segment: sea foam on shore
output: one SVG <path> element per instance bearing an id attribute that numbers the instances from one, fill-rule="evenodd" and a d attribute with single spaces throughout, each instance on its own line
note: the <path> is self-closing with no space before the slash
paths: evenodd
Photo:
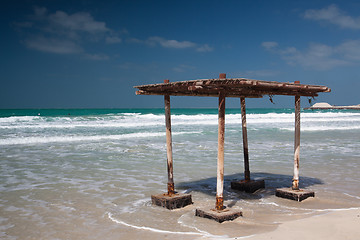
<path id="1" fill-rule="evenodd" d="M 0 125 L 0 238 L 5 239 L 120 239 L 124 238 L 161 239 L 228 238 L 245 237 L 282 228 L 286 222 L 318 215 L 334 210 L 360 207 L 358 177 L 360 140 L 360 112 L 344 111 L 302 111 L 301 118 L 300 186 L 315 191 L 315 198 L 308 199 L 300 203 L 275 197 L 275 188 L 291 186 L 293 162 L 294 114 L 292 109 L 249 109 L 247 118 L 251 177 L 255 179 L 265 179 L 266 188 L 253 194 L 242 193 L 230 189 L 230 181 L 243 178 L 243 159 L 241 131 L 241 118 L 239 110 L 227 109 L 225 137 L 225 205 L 242 210 L 244 216 L 233 221 L 221 224 L 194 216 L 194 208 L 212 208 L 215 203 L 216 181 L 217 133 L 217 109 L 172 109 L 174 172 L 175 187 L 177 191 L 191 193 L 194 204 L 185 208 L 172 211 L 151 205 L 150 195 L 166 191 L 167 180 L 164 113 L 162 109 L 136 110 L 120 109 L 115 110 L 45 110 L 27 111 L 1 110 Z"/>

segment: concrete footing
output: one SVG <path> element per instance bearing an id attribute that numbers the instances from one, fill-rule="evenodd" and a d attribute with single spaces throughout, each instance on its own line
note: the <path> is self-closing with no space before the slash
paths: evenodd
<path id="1" fill-rule="evenodd" d="M 220 210 L 213 209 L 207 210 L 196 209 L 195 215 L 201 217 L 211 219 L 221 223 L 225 221 L 230 221 L 242 216 L 242 212 L 237 210 L 228 209 Z"/>
<path id="2" fill-rule="evenodd" d="M 173 209 L 180 208 L 184 207 L 193 203 L 192 200 L 191 194 L 185 194 L 177 193 L 172 195 L 164 194 L 152 195 L 151 198 L 152 200 L 152 204 L 155 205 L 163 207 L 171 210 Z"/>
<path id="3" fill-rule="evenodd" d="M 250 193 L 253 193 L 259 189 L 264 188 L 265 188 L 265 181 L 263 180 L 252 180 L 248 181 L 242 180 L 240 181 L 235 181 L 231 182 L 231 188 L 236 190 L 243 191 Z"/>
<path id="4" fill-rule="evenodd" d="M 276 194 L 274 194 L 278 197 L 285 198 L 293 200 L 300 202 L 303 200 L 307 199 L 309 197 L 315 197 L 315 193 L 312 191 L 301 189 L 297 190 L 293 190 L 290 188 L 283 188 L 279 189 L 276 189 Z"/>

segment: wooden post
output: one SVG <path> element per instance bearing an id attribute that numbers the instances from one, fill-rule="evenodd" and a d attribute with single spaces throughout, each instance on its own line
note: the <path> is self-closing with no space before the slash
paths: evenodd
<path id="1" fill-rule="evenodd" d="M 301 202 L 300 201 L 304 200 L 309 197 L 315 197 L 315 193 L 313 191 L 303 190 L 299 191 L 299 170 L 300 148 L 300 95 L 296 95 L 295 98 L 295 128 L 294 151 L 294 172 L 291 189 L 287 188 L 284 188 L 276 189 L 276 196 L 293 200 L 297 201 Z M 300 82 L 295 80 L 295 84 L 300 84 Z"/>
<path id="2" fill-rule="evenodd" d="M 160 194 L 151 196 L 152 204 L 170 209 L 182 208 L 192 203 L 192 198 L 190 194 L 175 194 L 174 186 L 173 173 L 173 166 L 172 145 L 171 122 L 170 99 L 170 95 L 164 95 L 165 111 L 166 134 L 167 156 L 167 171 L 168 175 L 167 194 Z M 169 83 L 169 80 L 164 80 L 164 83 Z"/>
<path id="3" fill-rule="evenodd" d="M 175 193 L 174 189 L 173 172 L 173 165 L 172 146 L 172 142 L 171 125 L 171 121 L 170 100 L 170 96 L 168 95 L 164 95 L 165 111 L 166 132 L 166 136 L 167 154 L 167 162 L 168 182 L 168 195 L 176 194 Z M 168 80 L 164 80 L 164 83 L 168 83 L 170 81 Z"/>
<path id="4" fill-rule="evenodd" d="M 292 184 L 292 189 L 295 190 L 299 190 L 299 164 L 300 144 L 300 96 L 295 96 L 295 131 L 294 150 L 294 174 Z"/>
<path id="5" fill-rule="evenodd" d="M 263 180 L 251 180 L 250 175 L 249 159 L 248 146 L 247 132 L 246 115 L 246 110 L 245 97 L 240 97 L 241 108 L 242 126 L 243 143 L 244 161 L 244 180 L 238 181 L 232 181 L 231 184 L 231 188 L 234 189 L 247 192 L 252 193 L 256 191 L 261 188 L 265 188 L 265 181 Z"/>
<path id="6" fill-rule="evenodd" d="M 217 169 L 217 184 L 216 205 L 216 210 L 222 210 L 224 209 L 223 204 L 223 197 L 224 175 L 224 144 L 225 122 L 225 93 L 221 91 L 219 94 L 218 115 L 218 148 Z"/>
<path id="7" fill-rule="evenodd" d="M 224 180 L 224 143 L 225 137 L 224 139 L 225 129 L 225 96 L 226 96 L 224 91 L 219 91 L 218 114 L 218 145 L 217 168 L 217 187 L 215 211 L 212 209 L 209 211 L 205 211 L 200 209 L 196 209 L 195 215 L 200 217 L 212 219 L 220 223 L 224 221 L 233 220 L 240 216 L 242 216 L 242 212 L 230 209 L 226 211 L 221 211 L 224 210 L 224 200 L 223 196 Z M 226 79 L 226 75 L 221 73 L 219 79 Z"/>
<path id="8" fill-rule="evenodd" d="M 243 144 L 244 160 L 244 170 L 245 182 L 251 181 L 250 180 L 249 159 L 248 148 L 247 130 L 246 119 L 246 111 L 245 98 L 243 97 L 240 98 L 241 105 L 241 109 L 242 125 Z"/>

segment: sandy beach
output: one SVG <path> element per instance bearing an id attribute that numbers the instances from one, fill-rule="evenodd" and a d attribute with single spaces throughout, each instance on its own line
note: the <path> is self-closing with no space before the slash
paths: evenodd
<path id="1" fill-rule="evenodd" d="M 274 231 L 244 238 L 254 240 L 277 239 L 279 240 L 286 239 L 298 240 L 303 239 L 325 239 L 329 240 L 348 239 L 359 239 L 360 233 L 360 208 L 352 208 L 354 209 L 339 210 L 335 210 L 325 213 L 324 214 L 298 220 L 286 222 L 282 224 Z"/>
<path id="2" fill-rule="evenodd" d="M 352 208 L 350 209 L 324 210 L 323 214 L 302 218 L 295 220 L 286 221 L 281 223 L 273 230 L 268 229 L 263 231 L 259 229 L 258 233 L 246 236 L 237 236 L 233 235 L 236 229 L 228 228 L 228 236 L 226 233 L 222 235 L 212 235 L 193 232 L 193 234 L 189 232 L 190 236 L 182 235 L 182 239 L 237 239 L 260 240 L 266 240 L 270 239 L 283 240 L 291 239 L 295 240 L 312 239 L 316 239 L 337 240 L 341 239 L 352 240 L 358 239 L 360 235 L 360 208 Z M 179 239 L 177 232 L 172 232 L 160 232 L 159 239 L 171 239 L 171 235 L 175 239 Z M 154 229 L 141 228 L 137 228 L 139 235 L 144 236 L 146 232 L 151 233 Z M 236 219 L 239 228 L 243 224 L 239 223 L 242 222 L 246 225 L 246 220 Z M 229 222 L 221 224 L 217 227 L 227 227 L 233 223 Z M 201 237 L 196 236 L 201 234 Z"/>
<path id="3" fill-rule="evenodd" d="M 302 137 L 300 157 L 300 188 L 314 191 L 316 195 L 301 202 L 275 197 L 275 189 L 290 187 L 293 173 L 293 158 L 294 118 L 292 109 L 248 109 L 248 123 L 251 179 L 265 179 L 265 188 L 251 194 L 231 189 L 231 181 L 243 179 L 243 152 L 241 143 L 240 114 L 237 110 L 227 110 L 225 148 L 224 203 L 228 208 L 237 209 L 243 212 L 243 216 L 231 221 L 222 223 L 195 216 L 195 209 L 214 209 L 216 188 L 217 124 L 217 109 L 174 109 L 172 115 L 175 189 L 179 192 L 192 194 L 193 205 L 171 211 L 151 204 L 151 195 L 165 192 L 167 185 L 165 131 L 163 109 L 125 110 L 62 110 L 50 109 L 32 113 L 20 109 L 14 117 L 10 111 L 2 111 L 9 116 L 0 117 L 0 162 L 0 239 L 20 239 L 182 239 L 358 239 L 359 234 L 360 196 L 360 187 L 358 183 L 359 156 L 360 113 L 348 111 L 303 111 L 302 116 Z"/>

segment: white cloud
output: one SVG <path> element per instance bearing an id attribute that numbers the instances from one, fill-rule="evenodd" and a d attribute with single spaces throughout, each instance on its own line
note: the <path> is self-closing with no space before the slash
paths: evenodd
<path id="1" fill-rule="evenodd" d="M 171 40 L 163 39 L 165 38 L 154 36 L 156 37 L 150 37 L 146 42 L 151 45 L 155 45 L 158 44 L 166 48 L 174 48 L 178 49 L 191 48 L 196 46 L 196 44 L 192 42 L 188 41 L 183 41 Z"/>
<path id="2" fill-rule="evenodd" d="M 24 41 L 25 44 L 28 48 L 33 49 L 40 51 L 45 52 L 60 54 L 68 54 L 79 53 L 83 51 L 83 49 L 77 44 L 75 42 L 64 39 L 49 38 L 41 37 L 32 37 L 34 38 L 29 38 Z"/>
<path id="3" fill-rule="evenodd" d="M 191 41 L 184 40 L 182 41 L 155 36 L 150 37 L 144 40 L 131 37 L 126 29 L 115 31 L 107 27 L 105 22 L 95 20 L 93 16 L 87 12 L 77 12 L 70 14 L 63 11 L 49 12 L 45 7 L 35 7 L 32 15 L 28 17 L 28 21 L 17 22 L 13 24 L 25 37 L 23 41 L 28 48 L 44 52 L 59 54 L 74 54 L 81 53 L 86 59 L 101 60 L 107 60 L 110 56 L 99 54 L 88 54 L 84 47 L 87 42 L 91 41 L 92 43 L 102 41 L 108 44 L 118 44 L 124 42 L 130 43 L 145 44 L 151 46 L 158 46 L 170 49 L 191 49 L 200 52 L 208 52 L 213 51 L 213 47 L 211 47 L 207 44 L 198 44 Z"/>
<path id="4" fill-rule="evenodd" d="M 130 43 L 141 44 L 145 43 L 145 41 L 135 38 L 131 37 L 129 38 L 124 39 L 126 40 L 126 42 Z"/>
<path id="5" fill-rule="evenodd" d="M 116 35 L 117 33 L 106 27 L 105 22 L 95 20 L 91 14 L 86 12 L 78 12 L 71 14 L 61 11 L 57 11 L 54 13 L 49 13 L 47 9 L 43 7 L 35 7 L 33 15 L 29 16 L 28 20 L 21 23 L 13 24 L 22 32 L 25 39 L 22 41 L 28 48 L 44 52 L 59 54 L 82 54 L 85 58 L 95 60 L 105 60 L 109 58 L 107 55 L 97 54 L 87 54 L 82 46 L 88 41 L 97 42 L 103 40 L 108 43 L 117 43 L 121 42 L 121 38 Z"/>
<path id="6" fill-rule="evenodd" d="M 208 45 L 209 44 L 206 44 L 202 45 L 196 49 L 196 51 L 201 52 L 209 52 L 213 51 L 213 48 Z"/>
<path id="7" fill-rule="evenodd" d="M 336 48 L 332 47 L 322 44 L 311 44 L 306 50 L 301 52 L 295 48 L 288 48 L 280 52 L 282 56 L 287 62 L 288 64 L 295 65 L 300 65 L 306 68 L 310 68 L 320 70 L 325 70 L 340 66 L 347 65 L 350 63 L 343 58 L 343 57 L 336 54 Z"/>
<path id="8" fill-rule="evenodd" d="M 146 44 L 150 46 L 160 46 L 164 48 L 183 49 L 194 49 L 198 52 L 208 52 L 213 51 L 213 48 L 211 47 L 207 44 L 200 45 L 196 43 L 190 41 L 186 41 L 170 40 L 157 36 L 153 36 L 148 38 L 149 39 L 143 40 L 135 38 L 129 38 L 128 37 L 127 42 L 141 44 Z"/>
<path id="9" fill-rule="evenodd" d="M 55 14 L 51 14 L 47 17 L 50 22 L 50 27 L 58 28 L 58 27 L 68 31 L 76 31 L 85 32 L 91 34 L 96 34 L 108 32 L 109 30 L 104 22 L 96 21 L 94 19 L 89 13 L 85 12 L 81 12 L 75 13 L 70 15 L 62 11 L 56 11 Z"/>
<path id="10" fill-rule="evenodd" d="M 194 66 L 192 66 L 188 65 L 183 64 L 179 65 L 173 68 L 172 70 L 176 72 L 184 72 L 196 69 Z"/>
<path id="11" fill-rule="evenodd" d="M 356 65 L 360 64 L 360 40 L 349 40 L 345 41 L 337 46 L 331 46 L 323 44 L 317 43 L 313 43 L 309 45 L 307 49 L 303 50 L 299 50 L 294 47 L 279 48 L 277 43 L 273 45 L 270 49 L 267 44 L 262 44 L 263 47 L 273 53 L 280 55 L 282 59 L 286 61 L 290 65 L 299 65 L 308 68 L 320 70 L 325 70 L 330 69 L 336 67 L 347 65 Z"/>
<path id="12" fill-rule="evenodd" d="M 313 9 L 308 9 L 310 10 L 305 11 L 304 18 L 307 19 L 322 21 L 328 22 L 332 24 L 336 25 L 342 28 L 359 29 L 360 29 L 360 17 L 354 17 L 347 15 L 334 4 L 331 5 L 325 8 L 317 10 Z"/>
<path id="13" fill-rule="evenodd" d="M 85 58 L 91 60 L 100 61 L 109 60 L 109 56 L 104 54 L 85 54 Z"/>
<path id="14" fill-rule="evenodd" d="M 106 43 L 111 44 L 120 43 L 122 42 L 122 38 L 115 36 L 108 36 L 110 37 L 106 37 Z"/>
<path id="15" fill-rule="evenodd" d="M 271 49 L 278 46 L 278 44 L 279 43 L 270 41 L 268 42 L 263 42 L 261 45 L 265 48 L 267 49 Z"/>
<path id="16" fill-rule="evenodd" d="M 337 51 L 345 57 L 343 58 L 353 61 L 360 61 L 360 40 L 348 40 L 350 41 L 346 41 L 339 46 L 337 47 Z"/>

